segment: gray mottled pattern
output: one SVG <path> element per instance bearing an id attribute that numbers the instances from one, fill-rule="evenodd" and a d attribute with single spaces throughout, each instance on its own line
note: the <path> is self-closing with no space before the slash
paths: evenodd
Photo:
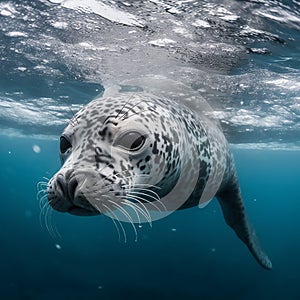
<path id="1" fill-rule="evenodd" d="M 91 215 L 112 212 L 118 209 L 130 220 L 135 220 L 124 209 L 125 205 L 136 208 L 135 212 L 147 212 L 151 209 L 173 211 L 198 205 L 203 207 L 216 195 L 221 205 L 226 222 L 231 226 L 263 267 L 270 269 L 272 264 L 259 246 L 255 233 L 247 220 L 232 156 L 225 138 L 219 126 L 204 113 L 195 113 L 179 103 L 141 91 L 119 93 L 92 101 L 75 115 L 62 134 L 63 143 L 61 155 L 62 167 L 48 183 L 48 201 L 55 210 L 81 215 Z M 138 150 L 131 151 L 122 147 L 122 139 L 133 133 L 143 138 L 142 146 Z"/>

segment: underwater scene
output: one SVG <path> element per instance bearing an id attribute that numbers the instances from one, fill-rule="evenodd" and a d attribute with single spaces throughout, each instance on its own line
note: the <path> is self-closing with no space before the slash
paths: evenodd
<path id="1" fill-rule="evenodd" d="M 112 299 L 166 299 L 237 300 L 300 299 L 300 215 L 299 211 L 300 189 L 300 1 L 231 0 L 217 1 L 172 0 L 126 1 L 92 0 L 9 0 L 0 2 L 0 180 L 2 208 L 0 212 L 1 262 L 1 299 Z"/>

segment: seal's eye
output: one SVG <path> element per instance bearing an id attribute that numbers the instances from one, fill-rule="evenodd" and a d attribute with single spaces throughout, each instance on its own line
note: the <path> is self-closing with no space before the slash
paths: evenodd
<path id="1" fill-rule="evenodd" d="M 71 148 L 72 146 L 70 142 L 63 136 L 61 136 L 60 139 L 60 152 L 63 154 L 67 152 L 67 150 Z"/>
<path id="2" fill-rule="evenodd" d="M 134 131 L 130 132 L 128 132 L 115 140 L 114 145 L 118 146 L 128 151 L 136 151 L 140 150 L 143 146 L 146 140 L 146 136 Z"/>

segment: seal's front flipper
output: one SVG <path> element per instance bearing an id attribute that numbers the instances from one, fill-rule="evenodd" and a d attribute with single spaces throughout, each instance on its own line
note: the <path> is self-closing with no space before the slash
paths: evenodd
<path id="1" fill-rule="evenodd" d="M 223 213 L 226 223 L 235 231 L 238 236 L 247 246 L 259 264 L 266 269 L 272 269 L 272 264 L 270 260 L 266 254 L 265 254 L 260 245 L 258 239 L 254 230 L 248 222 L 239 186 L 237 177 L 235 175 L 233 179 L 222 189 L 219 192 L 216 196 L 222 208 Z"/>

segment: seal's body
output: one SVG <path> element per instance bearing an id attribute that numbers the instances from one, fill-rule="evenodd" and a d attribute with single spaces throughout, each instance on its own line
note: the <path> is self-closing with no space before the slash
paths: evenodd
<path id="1" fill-rule="evenodd" d="M 204 207 L 215 195 L 221 205 L 226 222 L 233 228 L 239 237 L 248 247 L 259 263 L 268 270 L 272 268 L 271 262 L 261 249 L 255 235 L 247 220 L 232 156 L 225 138 L 218 124 L 210 119 L 207 111 L 195 113 L 183 104 L 170 100 L 165 97 L 151 94 L 144 90 L 139 91 L 127 89 L 127 91 L 105 96 L 94 100 L 77 113 L 63 132 L 60 141 L 60 152 L 63 165 L 48 183 L 48 199 L 51 206 L 58 211 L 79 215 L 94 215 L 102 213 L 110 213 L 116 217 L 116 210 L 121 211 L 123 217 L 130 221 L 158 218 L 148 212 L 152 211 L 161 212 L 161 216 L 173 211 L 198 205 Z"/>

